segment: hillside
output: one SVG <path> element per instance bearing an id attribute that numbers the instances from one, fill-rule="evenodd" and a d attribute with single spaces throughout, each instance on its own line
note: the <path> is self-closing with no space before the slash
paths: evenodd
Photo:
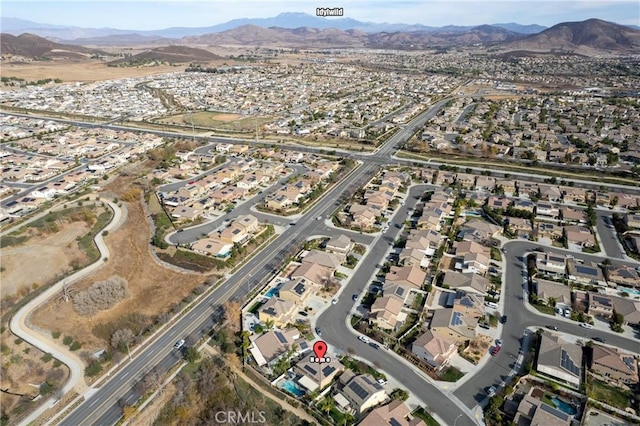
<path id="1" fill-rule="evenodd" d="M 124 58 L 109 62 L 109 64 L 113 65 L 140 62 L 149 62 L 153 61 L 173 63 L 206 62 L 222 59 L 223 58 L 206 50 L 184 46 L 170 45 L 172 46 L 165 46 L 152 49 Z"/>
<path id="2" fill-rule="evenodd" d="M 35 35 L 27 33 L 16 36 L 10 34 L 2 33 L 0 36 L 0 50 L 5 57 L 9 55 L 34 59 L 39 58 L 62 59 L 83 59 L 87 58 L 94 53 L 103 53 L 92 49 L 80 46 L 70 45 L 57 43 Z"/>
<path id="3" fill-rule="evenodd" d="M 596 52 L 609 53 L 640 53 L 640 30 L 597 19 L 590 19 L 585 21 L 560 23 L 537 34 L 524 37 L 520 40 L 500 44 L 501 48 L 507 50 L 542 51 L 560 51 L 578 53 L 592 53 Z"/>

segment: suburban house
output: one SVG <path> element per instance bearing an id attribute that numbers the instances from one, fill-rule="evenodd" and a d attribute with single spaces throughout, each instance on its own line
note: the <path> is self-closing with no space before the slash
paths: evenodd
<path id="1" fill-rule="evenodd" d="M 310 392 L 323 389 L 333 381 L 336 375 L 344 370 L 344 366 L 336 359 L 332 358 L 330 362 L 326 363 L 321 363 L 311 362 L 308 356 L 296 363 L 293 369 L 294 373 L 299 376 L 297 383 L 305 388 Z"/>
<path id="2" fill-rule="evenodd" d="M 632 386 L 638 383 L 638 364 L 634 356 L 630 354 L 620 352 L 616 349 L 598 345 L 592 345 L 592 356 L 591 371 L 601 376 L 607 380 L 614 380 L 627 385 Z"/>
<path id="3" fill-rule="evenodd" d="M 556 306 L 562 306 L 563 308 L 567 308 L 571 307 L 571 289 L 566 285 L 552 281 L 541 279 L 539 279 L 534 282 L 534 288 L 537 294 L 538 300 L 542 300 L 548 307 L 550 301 L 554 300 Z"/>
<path id="4" fill-rule="evenodd" d="M 395 400 L 388 404 L 374 409 L 363 419 L 362 424 L 369 426 L 387 426 L 391 425 L 396 426 L 426 426 L 426 423 L 422 420 L 416 417 L 410 415 L 411 411 L 407 405 L 401 400 Z"/>
<path id="5" fill-rule="evenodd" d="M 369 374 L 356 375 L 350 370 L 346 370 L 340 377 L 339 382 L 343 386 L 340 392 L 349 402 L 350 407 L 358 414 L 362 414 L 369 409 L 383 402 L 387 399 L 387 395 L 383 387 Z"/>
<path id="6" fill-rule="evenodd" d="M 396 330 L 403 324 L 406 318 L 406 314 L 402 312 L 403 302 L 395 297 L 385 296 L 383 297 L 378 297 L 370 308 L 369 321 L 376 326 L 384 330 Z"/>
<path id="7" fill-rule="evenodd" d="M 252 340 L 249 350 L 257 364 L 260 366 L 271 366 L 277 362 L 281 356 L 290 351 L 289 356 L 291 357 L 309 352 L 312 348 L 307 341 L 300 336 L 300 331 L 294 328 L 289 328 L 282 330 L 271 330 L 259 335 Z"/>
<path id="8" fill-rule="evenodd" d="M 314 263 L 303 263 L 293 271 L 290 277 L 292 279 L 303 278 L 319 287 L 325 285 L 329 279 L 333 278 L 333 269 Z"/>
<path id="9" fill-rule="evenodd" d="M 527 395 L 525 395 L 518 405 L 517 411 L 513 422 L 517 425 L 546 426 L 550 425 L 557 426 L 570 426 L 573 417 L 556 408 L 542 402 L 542 400 L 533 396 L 534 393 L 540 393 L 542 390 L 532 387 Z"/>
<path id="10" fill-rule="evenodd" d="M 412 345 L 412 353 L 424 361 L 434 369 L 439 370 L 446 366 L 451 358 L 457 351 L 457 346 L 453 341 L 437 336 L 430 329 L 417 338 Z"/>
<path id="11" fill-rule="evenodd" d="M 282 299 L 278 297 L 272 297 L 258 310 L 258 317 L 261 322 L 265 323 L 268 321 L 272 321 L 274 326 L 283 328 L 290 321 L 297 308 L 296 303 L 290 300 Z"/>
<path id="12" fill-rule="evenodd" d="M 489 280 L 480 275 L 470 272 L 462 273 L 450 270 L 445 270 L 442 284 L 452 289 L 461 290 L 467 293 L 473 293 L 481 295 L 485 295 L 489 287 Z"/>
<path id="13" fill-rule="evenodd" d="M 558 240 L 562 238 L 563 234 L 563 228 L 559 226 L 552 223 L 545 222 L 541 222 L 537 224 L 536 232 L 539 238 L 548 238 L 552 240 Z"/>
<path id="14" fill-rule="evenodd" d="M 478 219 L 474 219 L 462 225 L 462 227 L 458 234 L 458 237 L 464 240 L 485 243 L 490 241 L 491 239 L 500 235 L 502 231 L 502 227 Z"/>
<path id="15" fill-rule="evenodd" d="M 578 388 L 580 384 L 582 363 L 582 348 L 576 344 L 570 343 L 563 340 L 557 335 L 545 332 L 540 335 L 540 344 L 536 370 L 541 373 L 561 381 Z"/>
<path id="16" fill-rule="evenodd" d="M 567 273 L 569 279 L 583 284 L 602 285 L 606 285 L 602 271 L 600 269 L 596 263 L 592 261 L 585 261 L 584 263 L 580 263 L 573 259 L 567 259 Z"/>
<path id="17" fill-rule="evenodd" d="M 376 217 L 380 213 L 369 206 L 357 204 L 352 204 L 349 211 L 352 217 L 352 221 L 351 225 L 359 228 L 366 229 L 374 227 L 376 221 Z"/>
<path id="18" fill-rule="evenodd" d="M 557 205 L 552 204 L 548 202 L 538 202 L 536 206 L 536 214 L 539 215 L 554 218 L 558 218 L 559 214 L 559 209 Z"/>
<path id="19" fill-rule="evenodd" d="M 337 237 L 331 237 L 327 242 L 325 246 L 326 250 L 339 256 L 342 262 L 344 261 L 353 248 L 354 244 L 349 237 L 343 234 Z"/>
<path id="20" fill-rule="evenodd" d="M 596 243 L 594 235 L 591 232 L 587 227 L 576 225 L 570 225 L 564 227 L 564 233 L 569 249 L 578 249 L 594 247 Z"/>
<path id="21" fill-rule="evenodd" d="M 305 305 L 313 293 L 313 286 L 303 278 L 298 278 L 289 280 L 283 283 L 279 289 L 278 294 L 281 299 L 291 301 L 298 305 Z"/>
<path id="22" fill-rule="evenodd" d="M 607 273 L 607 279 L 610 284 L 613 283 L 613 284 L 631 287 L 640 287 L 640 275 L 636 269 L 630 266 L 622 265 L 617 266 L 608 268 Z"/>
<path id="23" fill-rule="evenodd" d="M 330 252 L 327 252 L 313 249 L 309 251 L 302 259 L 302 263 L 311 263 L 316 264 L 335 270 L 340 266 L 341 262 L 340 258 L 336 255 Z"/>
<path id="24" fill-rule="evenodd" d="M 536 257 L 536 268 L 538 272 L 543 274 L 555 276 L 564 276 L 566 269 L 566 258 L 564 254 L 556 253 L 552 252 L 548 252 L 543 254 L 538 254 Z"/>
<path id="25" fill-rule="evenodd" d="M 474 338 L 476 334 L 476 326 L 479 324 L 477 319 L 463 314 L 452 308 L 446 308 L 444 309 L 436 309 L 431 320 L 430 329 L 434 335 L 446 340 L 450 340 L 458 344 Z"/>
<path id="26" fill-rule="evenodd" d="M 205 238 L 195 242 L 191 245 L 191 249 L 196 252 L 202 254 L 209 255 L 221 258 L 225 258 L 229 256 L 233 244 L 225 243 L 216 238 Z"/>
<path id="27" fill-rule="evenodd" d="M 237 217 L 232 223 L 237 226 L 243 227 L 245 232 L 248 234 L 255 232 L 259 229 L 259 223 L 258 219 L 254 216 L 249 214 L 250 215 L 242 215 Z"/>
<path id="28" fill-rule="evenodd" d="M 533 227 L 531 221 L 528 219 L 514 217 L 508 219 L 508 227 L 511 232 L 515 235 L 519 237 L 525 237 L 523 238 L 531 239 L 533 232 Z"/>
<path id="29" fill-rule="evenodd" d="M 588 221 L 588 219 L 585 211 L 577 209 L 570 207 L 560 207 L 560 214 L 562 221 L 566 224 L 586 224 Z"/>

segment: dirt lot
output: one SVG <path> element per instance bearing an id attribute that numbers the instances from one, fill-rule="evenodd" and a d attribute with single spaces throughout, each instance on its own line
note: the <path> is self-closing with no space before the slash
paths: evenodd
<path id="1" fill-rule="evenodd" d="M 47 78 L 59 78 L 66 82 L 84 82 L 142 76 L 148 76 L 184 70 L 183 66 L 176 67 L 176 66 L 165 65 L 152 67 L 108 67 L 105 63 L 100 61 L 90 62 L 75 62 L 62 61 L 46 63 L 42 62 L 22 63 L 2 63 L 2 75 L 22 78 L 29 81 Z"/>
<path id="2" fill-rule="evenodd" d="M 3 393 L 0 399 L 2 410 L 9 415 L 11 424 L 15 424 L 15 421 L 21 412 L 26 413 L 30 404 L 29 400 L 38 395 L 40 385 L 45 382 L 49 383 L 42 388 L 47 395 L 62 387 L 69 374 L 67 367 L 58 363 L 54 359 L 44 358 L 44 353 L 13 335 L 7 329 L 1 335 L 2 345 L 2 370 L 0 382 L 0 387 L 4 390 L 13 394 Z"/>
<path id="3" fill-rule="evenodd" d="M 77 246 L 76 238 L 86 234 L 91 228 L 84 222 L 75 222 L 61 226 L 59 232 L 39 237 L 35 236 L 29 239 L 26 243 L 13 247 L 3 248 L 0 254 L 0 264 L 2 264 L 2 296 L 14 295 L 17 290 L 22 288 L 26 290 L 34 284 L 42 285 L 62 274 L 70 271 L 72 264 L 81 264 L 86 261 L 86 257 Z"/>
<path id="4" fill-rule="evenodd" d="M 84 351 L 105 348 L 107 343 L 94 335 L 91 330 L 95 325 L 107 323 L 133 312 L 154 317 L 168 311 L 172 305 L 181 300 L 206 279 L 205 275 L 180 273 L 159 265 L 151 256 L 149 250 L 150 229 L 140 202 L 136 201 L 127 204 L 128 215 L 125 224 L 104 238 L 111 251 L 111 255 L 105 266 L 76 285 L 77 290 L 85 289 L 94 282 L 106 279 L 113 275 L 119 275 L 127 280 L 131 297 L 119 303 L 112 309 L 100 312 L 90 320 L 77 314 L 73 309 L 71 302 L 59 304 L 51 301 L 35 312 L 32 317 L 32 322 L 41 327 L 50 329 L 52 324 L 65 335 L 70 335 L 82 343 Z M 120 197 L 130 189 L 131 178 L 119 177 L 106 189 L 111 190 Z"/>
<path id="5" fill-rule="evenodd" d="M 211 117 L 212 120 L 221 121 L 233 121 L 238 119 L 242 117 L 241 115 L 237 114 L 226 114 L 222 113 L 220 114 L 216 114 Z"/>

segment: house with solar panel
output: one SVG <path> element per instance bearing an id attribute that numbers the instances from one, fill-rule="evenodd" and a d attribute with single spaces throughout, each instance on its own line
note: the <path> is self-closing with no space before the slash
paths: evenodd
<path id="1" fill-rule="evenodd" d="M 536 371 L 541 374 L 545 375 L 579 389 L 581 380 L 582 362 L 582 348 L 575 344 L 562 340 L 559 336 L 552 333 L 543 332 L 540 336 L 540 345 L 537 360 Z"/>
<path id="2" fill-rule="evenodd" d="M 310 392 L 319 391 L 330 385 L 338 374 L 344 371 L 344 366 L 336 359 L 332 358 L 330 362 L 322 363 L 311 362 L 310 357 L 306 357 L 301 360 L 293 367 L 293 371 L 297 376 L 297 384 Z"/>
<path id="3" fill-rule="evenodd" d="M 258 366 L 268 368 L 276 364 L 282 356 L 294 357 L 311 351 L 311 347 L 308 341 L 301 336 L 300 331 L 295 328 L 289 328 L 282 330 L 272 330 L 256 336 L 252 341 L 249 351 L 256 362 Z"/>
<path id="4" fill-rule="evenodd" d="M 452 341 L 458 344 L 464 343 L 465 341 L 472 340 L 476 335 L 476 330 L 478 323 L 478 319 L 468 315 L 453 308 L 435 309 L 430 325 L 430 329 L 433 334 L 443 339 Z"/>
<path id="5" fill-rule="evenodd" d="M 369 409 L 387 400 L 388 398 L 383 386 L 375 380 L 375 378 L 369 374 L 356 375 L 351 370 L 347 370 L 339 377 L 339 385 L 341 386 L 340 393 L 349 403 L 349 409 L 357 414 L 361 414 L 365 412 Z"/>
<path id="6" fill-rule="evenodd" d="M 602 271 L 596 263 L 592 261 L 585 261 L 581 263 L 572 258 L 567 261 L 567 272 L 569 280 L 570 280 L 587 285 L 598 285 L 605 286 L 606 284 Z"/>
<path id="7" fill-rule="evenodd" d="M 638 370 L 638 364 L 634 356 L 630 354 L 621 352 L 616 349 L 598 345 L 592 346 L 592 360 L 590 370 L 608 381 L 612 380 L 629 386 L 633 386 L 637 384 L 639 379 Z"/>

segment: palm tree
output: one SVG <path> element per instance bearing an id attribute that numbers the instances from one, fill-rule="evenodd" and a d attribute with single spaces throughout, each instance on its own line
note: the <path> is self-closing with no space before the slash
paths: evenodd
<path id="1" fill-rule="evenodd" d="M 274 327 L 274 320 L 270 319 L 267 319 L 265 322 L 265 329 L 270 330 Z"/>
<path id="2" fill-rule="evenodd" d="M 327 415 L 334 407 L 334 401 L 331 397 L 327 397 L 320 402 L 319 406 L 320 410 L 326 413 Z"/>

